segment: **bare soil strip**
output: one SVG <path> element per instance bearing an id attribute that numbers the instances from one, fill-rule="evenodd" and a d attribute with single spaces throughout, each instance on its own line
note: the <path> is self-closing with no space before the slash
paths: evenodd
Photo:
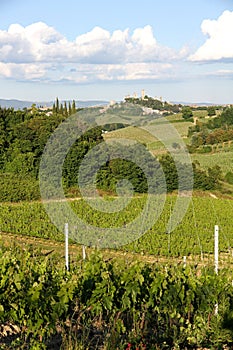
<path id="1" fill-rule="evenodd" d="M 44 255 L 57 254 L 60 258 L 64 258 L 65 254 L 65 250 L 64 243 L 49 239 L 38 238 L 29 236 L 3 232 L 0 231 L 0 238 L 4 246 L 11 247 L 14 245 L 20 246 L 26 250 L 33 248 L 40 250 L 41 254 Z M 171 257 L 150 255 L 143 253 L 137 253 L 121 250 L 105 249 L 101 249 L 101 253 L 105 259 L 120 258 L 130 263 L 135 261 L 139 261 L 151 263 L 180 264 L 184 264 L 184 257 Z M 197 267 L 210 266 L 214 266 L 214 258 L 213 254 L 204 254 L 202 258 L 200 255 L 190 255 L 186 257 L 186 264 L 194 265 Z M 69 244 L 69 255 L 72 262 L 82 257 L 82 246 L 78 244 Z M 219 258 L 219 268 L 228 267 L 233 267 L 233 258 L 228 252 L 221 252 Z M 95 248 L 88 248 L 87 246 L 86 251 L 87 255 L 91 253 Z"/>

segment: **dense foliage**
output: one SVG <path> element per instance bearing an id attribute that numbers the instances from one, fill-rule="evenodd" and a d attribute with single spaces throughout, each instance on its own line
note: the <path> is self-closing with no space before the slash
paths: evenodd
<path id="1" fill-rule="evenodd" d="M 17 329 L 17 334 L 9 340 L 7 336 L 1 339 L 1 349 L 4 349 L 4 343 L 8 343 L 6 349 L 45 349 L 50 347 L 55 335 L 59 335 L 56 346 L 66 349 L 71 348 L 99 348 L 104 345 L 105 349 L 173 349 L 193 348 L 200 346 L 219 348 L 232 344 L 233 330 L 232 326 L 233 316 L 233 292 L 231 284 L 225 271 L 216 276 L 212 270 L 197 271 L 193 268 L 178 266 L 159 266 L 136 262 L 130 265 L 119 260 L 104 261 L 100 254 L 95 253 L 85 262 L 78 261 L 70 266 L 70 271 L 66 272 L 63 265 L 58 263 L 56 258 L 45 257 L 38 251 L 25 252 L 18 249 L 8 250 L 1 246 L 0 255 L 1 259 L 0 274 L 1 278 L 0 301 L 0 322 L 3 326 L 12 325 Z M 215 306 L 218 302 L 218 315 L 215 315 Z"/>
<path id="2" fill-rule="evenodd" d="M 25 201 L 38 200 L 40 197 L 39 185 L 37 180 L 33 177 L 29 175 L 25 176 L 21 175 L 16 175 L 12 173 L 0 173 L 0 202 L 16 202 Z"/>
<path id="3" fill-rule="evenodd" d="M 198 121 L 197 124 L 189 129 L 189 135 L 192 139 L 191 143 L 192 147 L 197 148 L 204 145 L 213 145 L 219 143 L 227 142 L 233 140 L 233 107 L 229 107 L 224 109 L 222 113 L 214 118 L 205 123 Z M 210 147 L 210 151 L 213 149 Z"/>
<path id="4" fill-rule="evenodd" d="M 61 105 L 57 100 L 55 108 L 55 112 L 47 114 L 34 107 L 30 110 L 16 111 L 13 109 L 0 108 L 0 159 L 1 171 L 0 176 L 1 188 L 0 201 L 9 201 L 32 200 L 40 198 L 39 193 L 38 177 L 40 161 L 45 146 L 48 139 L 52 133 L 67 116 L 61 110 Z M 74 144 L 67 156 L 63 170 L 64 182 L 65 188 L 77 183 L 77 168 L 81 160 L 90 148 L 102 140 L 101 131 L 99 127 L 88 132 Z M 76 106 L 72 105 L 70 114 Z"/>
<path id="5" fill-rule="evenodd" d="M 192 107 L 186 106 L 185 105 L 182 109 L 182 117 L 187 120 L 193 117 L 193 112 L 191 108 Z"/>
<path id="6" fill-rule="evenodd" d="M 47 112 L 39 109 L 34 106 L 28 110 L 18 111 L 0 108 L 0 164 L 1 168 L 0 179 L 2 190 L 0 197 L 0 201 L 34 200 L 39 198 L 38 176 L 40 161 L 46 143 L 48 139 L 61 122 L 65 121 L 68 116 L 76 111 L 74 102 L 68 106 L 62 104 L 57 100 L 53 107 L 53 111 Z M 147 178 L 153 176 L 155 180 L 154 187 L 160 187 L 159 172 L 162 166 L 166 179 L 168 192 L 175 191 L 178 187 L 177 165 L 183 175 L 180 180 L 184 189 L 189 189 L 191 182 L 187 176 L 187 170 L 182 163 L 175 164 L 171 156 L 167 155 L 163 156 L 159 159 L 161 167 L 157 167 L 152 175 L 151 164 L 156 161 L 149 152 L 145 153 L 142 145 L 124 145 L 124 150 L 119 150 L 120 155 L 124 154 L 124 157 L 115 155 L 114 160 L 110 156 L 102 165 L 101 156 L 99 160 L 100 168 L 96 180 L 96 185 L 99 190 L 115 193 L 118 181 L 124 179 L 130 181 L 135 193 L 145 193 L 148 189 Z M 93 128 L 80 137 L 73 145 L 67 155 L 63 167 L 63 183 L 66 193 L 78 186 L 78 169 L 83 158 L 91 149 L 103 141 L 103 132 L 121 128 L 126 124 L 117 123 L 106 124 L 103 131 L 100 126 Z M 224 141 L 232 138 L 232 129 L 228 128 L 224 130 L 215 129 L 212 133 L 200 129 L 200 125 L 196 125 L 193 137 L 192 146 L 220 141 Z M 203 171 L 196 163 L 193 167 L 194 175 L 194 188 L 205 190 L 220 188 L 221 170 L 217 176 L 211 176 L 216 170 Z M 120 113 L 127 119 L 126 113 L 135 113 L 140 107 L 129 106 L 126 110 L 122 103 L 121 105 L 108 110 L 109 115 L 116 113 Z M 231 109 L 226 109 L 220 117 L 223 124 L 231 122 Z M 161 101 L 148 98 L 142 102 L 148 106 L 154 101 L 161 105 Z M 86 118 L 92 118 L 91 111 Z M 167 109 L 167 104 L 162 106 Z M 210 149 L 204 148 L 203 152 Z M 137 160 L 141 165 L 137 166 Z M 141 154 L 145 155 L 143 160 Z M 91 163 L 89 166 L 91 174 Z"/>
<path id="7" fill-rule="evenodd" d="M 143 169 L 148 171 L 143 172 L 141 168 L 132 162 L 124 159 L 117 159 L 109 160 L 100 170 L 97 177 L 97 188 L 105 191 L 116 192 L 116 185 L 119 180 L 126 179 L 130 181 L 136 193 L 147 193 L 148 189 L 147 182 L 147 178 L 145 174 L 154 178 L 154 193 L 160 193 L 164 191 L 171 192 L 178 189 L 178 185 L 181 190 L 190 190 L 194 189 L 209 190 L 219 189 L 221 187 L 220 182 L 222 175 L 221 168 L 217 165 L 209 168 L 208 171 L 203 170 L 197 162 L 192 164 L 192 170 L 186 164 L 182 164 L 182 162 L 175 162 L 172 156 L 168 154 L 164 155 L 159 158 L 159 165 L 157 165 L 156 169 L 153 168 L 155 160 L 153 156 L 145 155 L 142 157 L 141 147 L 133 146 L 124 151 L 131 159 L 135 159 L 136 162 L 139 161 Z M 164 174 L 166 182 L 166 189 L 163 185 L 162 180 L 162 170 Z M 193 186 L 192 183 L 192 175 L 193 177 Z"/>

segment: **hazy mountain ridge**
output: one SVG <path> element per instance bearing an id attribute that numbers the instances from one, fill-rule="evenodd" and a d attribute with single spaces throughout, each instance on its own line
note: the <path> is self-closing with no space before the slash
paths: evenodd
<path id="1" fill-rule="evenodd" d="M 48 102 L 43 101 L 39 102 L 31 101 L 25 101 L 14 99 L 0 99 L 0 106 L 3 108 L 10 108 L 19 109 L 28 108 L 32 106 L 32 104 L 36 104 L 37 107 L 52 107 L 54 101 L 46 101 Z M 101 105 L 105 105 L 109 103 L 109 101 L 99 100 L 93 100 L 81 101 L 77 100 L 76 103 L 76 107 L 81 108 L 89 107 L 94 106 Z M 66 101 L 64 100 L 65 101 L 61 101 L 62 103 Z M 69 101 L 70 100 L 66 100 L 68 103 Z M 72 102 L 71 99 L 70 102 Z"/>
<path id="2" fill-rule="evenodd" d="M 192 106 L 198 106 L 202 107 L 201 106 L 205 107 L 209 106 L 213 106 L 226 105 L 222 103 L 221 104 L 217 103 L 207 102 L 193 102 L 177 101 L 173 101 L 170 103 L 175 104 L 187 105 Z"/>

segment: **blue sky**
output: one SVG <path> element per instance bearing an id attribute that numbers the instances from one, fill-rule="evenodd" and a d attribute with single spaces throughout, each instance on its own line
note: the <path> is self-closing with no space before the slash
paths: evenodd
<path id="1" fill-rule="evenodd" d="M 77 99 L 84 100 L 93 99 L 122 100 L 126 94 L 140 93 L 141 89 L 145 89 L 146 93 L 151 96 L 162 96 L 164 100 L 175 101 L 226 103 L 233 103 L 233 0 L 198 0 L 194 1 L 174 0 L 113 1 L 101 0 L 97 1 L 91 0 L 80 1 L 70 0 L 63 1 L 47 0 L 34 1 L 24 0 L 0 0 L 0 98 L 13 98 L 40 101 L 54 100 L 57 96 L 61 99 Z"/>

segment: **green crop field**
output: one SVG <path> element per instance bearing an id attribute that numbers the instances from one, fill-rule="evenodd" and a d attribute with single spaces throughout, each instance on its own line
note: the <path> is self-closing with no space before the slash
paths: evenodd
<path id="1" fill-rule="evenodd" d="M 173 123 L 173 125 L 177 130 L 181 137 L 187 137 L 189 127 L 193 126 L 193 123 L 191 122 L 176 122 L 178 123 Z"/>
<path id="2" fill-rule="evenodd" d="M 199 162 L 202 168 L 207 169 L 214 166 L 214 165 L 218 165 L 222 168 L 223 174 L 225 174 L 230 171 L 232 172 L 233 170 L 233 150 L 227 151 L 222 150 L 221 152 L 202 154 L 192 154 L 191 157 L 193 161 L 195 160 Z"/>
<path id="3" fill-rule="evenodd" d="M 154 223 L 153 227 L 139 239 L 123 247 L 124 250 L 139 252 L 156 255 L 169 256 L 180 256 L 194 254 L 209 253 L 213 253 L 213 232 L 215 223 L 219 225 L 221 234 L 220 245 L 221 251 L 229 252 L 233 246 L 233 235 L 232 220 L 233 200 L 195 197 L 193 197 L 189 208 L 182 221 L 172 232 L 169 232 L 169 217 L 175 201 L 175 196 L 168 196 L 162 213 L 158 220 Z M 50 221 L 41 203 L 22 203 L 17 205 L 7 204 L 0 204 L 0 223 L 1 231 L 44 238 L 49 238 L 60 241 L 64 239 L 63 235 Z M 84 200 L 78 200 L 70 202 L 71 207 L 81 219 L 93 226 L 106 228 L 121 227 L 128 223 L 132 222 L 140 213 L 146 202 L 147 196 L 142 196 L 133 198 L 131 202 L 121 211 L 114 213 L 104 213 L 91 208 Z M 81 233 L 84 235 L 89 233 L 85 231 Z"/>
<path id="4" fill-rule="evenodd" d="M 148 148 L 154 155 L 164 153 L 165 149 L 163 143 L 156 139 L 156 137 L 152 135 L 149 131 L 144 130 L 143 128 L 139 128 L 131 126 L 124 128 L 109 132 L 103 135 L 105 140 L 120 139 L 125 139 L 134 140 L 141 143 L 145 144 Z M 181 137 L 184 138 L 185 143 L 187 143 L 187 138 L 188 128 L 194 124 L 190 122 L 179 121 L 172 123 L 173 127 L 177 130 Z M 150 123 L 153 125 L 153 122 Z"/>
<path id="5" fill-rule="evenodd" d="M 0 255 L 1 259 L 0 272 L 2 276 L 0 294 L 0 348 L 11 350 L 19 348 L 42 349 L 56 348 L 59 344 L 65 349 L 90 349 L 99 348 L 99 344 L 105 344 L 104 349 L 155 349 L 162 350 L 161 344 L 169 344 L 168 349 L 178 345 L 182 348 L 218 345 L 218 349 L 232 345 L 232 269 L 232 257 L 233 235 L 232 220 L 233 200 L 202 197 L 193 197 L 187 212 L 176 228 L 170 232 L 169 219 L 176 199 L 176 195 L 169 195 L 167 199 L 161 216 L 147 232 L 137 240 L 124 246 L 105 250 L 87 248 L 87 259 L 82 260 L 80 246 L 70 242 L 70 258 L 69 271 L 64 270 L 64 235 L 51 223 L 41 202 L 4 203 L 0 204 L 0 229 L 4 234 L 1 241 Z M 147 195 L 132 198 L 132 200 L 124 209 L 116 213 L 104 213 L 91 208 L 83 199 L 68 202 L 77 215 L 91 225 L 104 228 L 121 227 L 138 217 L 147 201 Z M 214 274 L 214 224 L 219 224 L 220 269 L 218 275 Z M 6 336 L 11 325 L 13 336 Z M 182 263 L 182 256 L 187 256 L 187 264 Z M 214 316 L 216 302 L 218 305 L 218 315 Z M 107 197 L 106 201 L 113 201 L 115 197 Z M 56 202 L 51 202 L 53 209 L 56 210 Z M 88 235 L 86 230 L 81 234 Z M 5 240 L 8 231 L 9 239 Z M 224 324 L 226 317 L 229 323 Z"/>
<path id="6" fill-rule="evenodd" d="M 156 138 L 151 134 L 147 131 L 142 129 L 143 128 L 139 128 L 132 126 L 130 126 L 125 128 L 116 130 L 113 131 L 105 134 L 104 135 L 105 140 L 114 139 L 119 139 L 123 138 L 137 141 L 138 142 L 146 144 L 151 144 L 149 143 L 155 142 Z"/>
<path id="7" fill-rule="evenodd" d="M 155 156 L 162 154 L 167 151 L 165 147 L 164 147 L 163 143 L 156 139 L 152 134 L 145 130 L 131 126 L 125 128 L 116 130 L 105 134 L 104 135 L 105 140 L 118 139 L 123 138 L 138 141 L 136 142 L 144 143 L 147 147 Z M 216 165 L 220 166 L 224 175 L 229 171 L 233 171 L 233 149 L 227 145 L 223 148 L 219 148 L 223 145 L 218 145 L 218 150 L 213 153 L 201 154 L 191 154 L 192 161 L 198 161 L 203 169 L 207 169 Z M 190 139 L 187 136 L 189 127 L 194 125 L 192 122 L 183 121 L 178 113 L 177 115 L 173 116 L 167 117 L 183 139 L 185 143 L 190 143 Z M 202 115 L 200 114 L 206 111 L 196 111 L 196 113 Z"/>

